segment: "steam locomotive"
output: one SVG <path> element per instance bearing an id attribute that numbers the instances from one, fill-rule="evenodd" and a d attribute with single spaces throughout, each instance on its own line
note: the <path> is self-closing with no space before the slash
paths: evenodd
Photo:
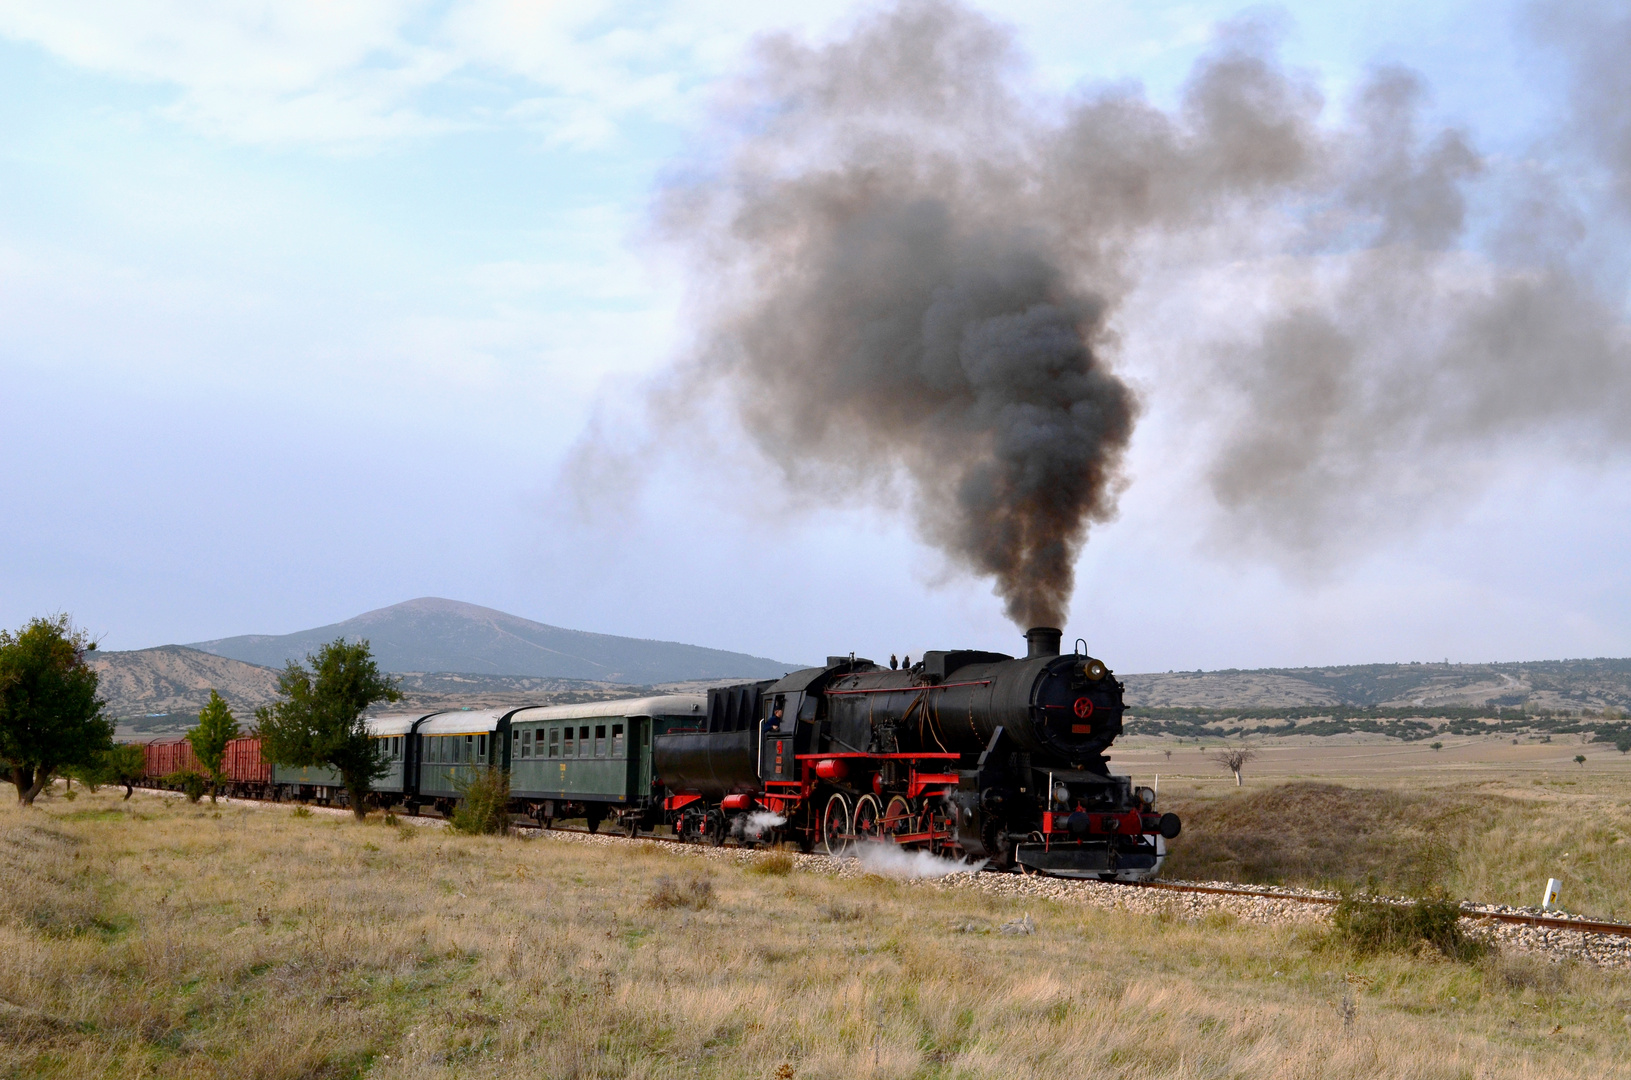
<path id="1" fill-rule="evenodd" d="M 779 680 L 711 689 L 704 724 L 668 728 L 653 739 L 653 799 L 646 821 L 660 814 L 684 838 L 719 843 L 729 834 L 746 843 L 791 839 L 839 855 L 867 842 L 884 842 L 1051 875 L 1138 881 L 1155 875 L 1181 825 L 1177 815 L 1156 813 L 1154 791 L 1110 772 L 1105 752 L 1122 730 L 1123 686 L 1103 663 L 1082 651 L 1060 654 L 1061 631 L 1037 627 L 1028 632 L 1025 658 L 972 650 L 927 652 L 914 666 L 890 669 L 857 657 L 829 657 L 826 666 L 794 672 Z"/>

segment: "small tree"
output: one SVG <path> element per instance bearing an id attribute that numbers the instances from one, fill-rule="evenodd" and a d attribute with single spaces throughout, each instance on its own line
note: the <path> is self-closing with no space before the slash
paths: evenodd
<path id="1" fill-rule="evenodd" d="M 1238 747 L 1234 748 L 1222 748 L 1208 755 L 1211 760 L 1231 771 L 1237 782 L 1237 787 L 1242 786 L 1242 768 L 1257 756 L 1256 751 L 1249 747 Z"/>
<path id="2" fill-rule="evenodd" d="M 195 755 L 206 771 L 211 801 L 215 803 L 218 787 L 222 779 L 223 763 L 227 742 L 239 735 L 240 728 L 229 707 L 216 690 L 212 689 L 209 700 L 198 715 L 198 725 L 187 734 Z"/>
<path id="3" fill-rule="evenodd" d="M 401 698 L 394 681 L 379 672 L 367 641 L 348 643 L 342 638 L 321 647 L 316 654 L 308 655 L 309 669 L 292 660 L 278 678 L 279 702 L 256 711 L 265 758 L 290 767 L 329 767 L 339 772 L 357 818 L 366 817 L 366 800 L 373 782 L 390 769 L 378 742 L 370 737 L 362 713 L 379 701 L 395 701 Z"/>
<path id="4" fill-rule="evenodd" d="M 1576 755 L 1573 760 L 1580 766 L 1583 767 L 1587 759 L 1585 755 L 1581 754 L 1582 755 Z"/>
<path id="5" fill-rule="evenodd" d="M 51 618 L 36 618 L 16 633 L 0 630 L 0 756 L 23 805 L 31 805 L 58 769 L 92 767 L 112 745 L 113 725 L 103 715 L 104 703 L 97 697 L 98 677 L 84 657 L 95 647 L 82 632 L 73 629 L 66 614 Z"/>
<path id="6" fill-rule="evenodd" d="M 146 764 L 143 746 L 127 743 L 114 745 L 103 754 L 97 768 L 97 775 L 100 783 L 123 786 L 125 790 L 124 800 L 129 800 L 132 796 L 134 783 L 144 778 Z"/>

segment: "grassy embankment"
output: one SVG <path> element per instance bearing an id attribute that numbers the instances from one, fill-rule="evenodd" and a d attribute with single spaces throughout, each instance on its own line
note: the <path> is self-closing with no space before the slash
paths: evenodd
<path id="1" fill-rule="evenodd" d="M 604 848 L 556 840 L 453 836 L 436 829 L 292 814 L 288 808 L 202 807 L 140 794 L 126 805 L 107 792 L 0 814 L 0 1074 L 23 1077 L 953 1077 L 1631 1077 L 1631 977 L 1507 956 L 1466 965 L 1423 956 L 1356 957 L 1310 930 L 1255 927 L 1216 917 L 1203 924 L 864 879 L 757 873 L 648 844 Z M 997 930 L 1026 911 L 1038 929 L 1026 937 Z"/>
<path id="2" fill-rule="evenodd" d="M 1560 878 L 1565 909 L 1601 918 L 1631 920 L 1631 800 L 1621 777 L 1484 781 L 1446 786 L 1352 787 L 1313 782 L 1278 784 L 1238 790 L 1220 785 L 1164 800 L 1163 808 L 1178 811 L 1186 824 L 1164 871 L 1166 877 L 1337 887 L 1369 887 L 1391 893 L 1420 893 L 1439 888 L 1455 898 L 1528 906 L 1538 906 L 1548 877 Z"/>

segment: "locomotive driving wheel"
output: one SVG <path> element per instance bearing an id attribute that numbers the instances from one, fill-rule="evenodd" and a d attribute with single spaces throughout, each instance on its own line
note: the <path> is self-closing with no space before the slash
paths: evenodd
<path id="1" fill-rule="evenodd" d="M 848 799 L 842 793 L 835 793 L 829 798 L 822 817 L 821 835 L 824 847 L 828 854 L 836 857 L 842 855 L 848 845 L 851 832 L 851 811 Z"/>
<path id="2" fill-rule="evenodd" d="M 875 795 L 868 794 L 863 796 L 855 805 L 853 820 L 853 833 L 858 841 L 878 841 L 886 838 L 882 833 L 882 810 Z"/>
<path id="3" fill-rule="evenodd" d="M 892 838 L 912 831 L 913 815 L 910 803 L 902 796 L 896 795 L 891 798 L 886 806 L 881 824 L 881 831 L 884 838 Z"/>

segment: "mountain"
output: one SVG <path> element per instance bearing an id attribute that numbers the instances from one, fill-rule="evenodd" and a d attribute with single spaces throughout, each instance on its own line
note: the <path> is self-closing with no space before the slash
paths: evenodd
<path id="1" fill-rule="evenodd" d="M 1365 708 L 1459 707 L 1569 710 L 1631 707 L 1631 660 L 1608 658 L 1479 664 L 1423 663 L 1359 665 L 1321 668 L 1202 671 L 1124 676 L 1129 706 L 1146 708 L 1280 708 L 1326 705 Z"/>
<path id="2" fill-rule="evenodd" d="M 220 692 L 242 722 L 247 722 L 254 709 L 275 699 L 276 670 L 181 646 L 173 645 L 125 652 L 90 652 L 86 660 L 98 672 L 100 692 L 112 717 L 123 719 L 172 714 L 196 714 L 207 701 L 212 687 Z"/>
<path id="3" fill-rule="evenodd" d="M 290 660 L 301 660 L 335 638 L 368 639 L 382 669 L 392 672 L 449 673 L 557 678 L 647 685 L 701 679 L 756 679 L 778 677 L 803 665 L 697 646 L 576 631 L 538 623 L 489 608 L 438 598 L 420 598 L 362 614 L 347 621 L 285 635 L 248 635 L 191 644 L 192 649 L 270 667 L 281 667 Z"/>

